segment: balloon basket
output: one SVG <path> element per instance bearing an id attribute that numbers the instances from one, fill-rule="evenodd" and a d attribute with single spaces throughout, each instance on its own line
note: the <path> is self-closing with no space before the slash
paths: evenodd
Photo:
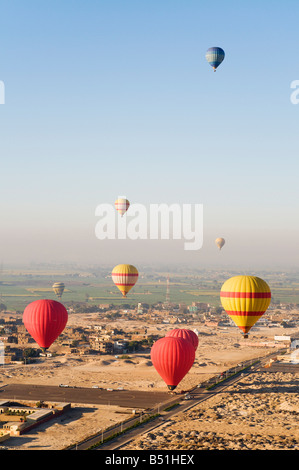
<path id="1" fill-rule="evenodd" d="M 174 390 L 176 387 L 177 386 L 169 385 L 167 386 L 169 391 L 174 391 Z"/>

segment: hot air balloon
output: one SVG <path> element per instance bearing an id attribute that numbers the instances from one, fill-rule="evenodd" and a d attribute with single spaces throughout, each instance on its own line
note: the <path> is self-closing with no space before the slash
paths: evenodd
<path id="1" fill-rule="evenodd" d="M 123 198 L 118 198 L 115 202 L 115 207 L 116 209 L 120 214 L 122 217 L 124 214 L 128 209 L 130 205 L 130 203 L 127 199 Z"/>
<path id="2" fill-rule="evenodd" d="M 113 281 L 120 291 L 125 298 L 127 294 L 132 288 L 136 284 L 138 277 L 138 270 L 134 266 L 127 264 L 120 264 L 115 266 L 112 272 L 112 277 Z"/>
<path id="3" fill-rule="evenodd" d="M 153 345 L 151 349 L 151 360 L 156 370 L 166 384 L 169 390 L 174 390 L 188 372 L 192 366 L 195 358 L 195 349 L 191 342 L 179 337 L 168 336 L 157 340 Z"/>
<path id="4" fill-rule="evenodd" d="M 241 275 L 230 278 L 226 281 L 221 288 L 220 296 L 222 305 L 226 312 L 235 323 L 244 333 L 244 338 L 248 338 L 248 332 L 252 327 L 265 312 L 269 306 L 271 301 L 271 292 L 267 283 L 258 277 Z"/>
<path id="5" fill-rule="evenodd" d="M 223 246 L 224 246 L 225 242 L 224 238 L 218 237 L 220 238 L 216 238 L 215 242 L 219 249 L 220 251 Z"/>
<path id="6" fill-rule="evenodd" d="M 57 296 L 59 298 L 61 298 L 64 291 L 65 286 L 64 283 L 60 282 L 55 282 L 52 287 L 54 292 Z"/>
<path id="7" fill-rule="evenodd" d="M 225 53 L 223 49 L 219 47 L 212 47 L 208 49 L 206 53 L 206 58 L 209 64 L 213 67 L 214 71 L 214 73 L 220 64 L 221 64 L 225 57 Z"/>
<path id="8" fill-rule="evenodd" d="M 63 331 L 66 325 L 68 318 L 68 314 L 66 309 L 60 302 L 53 300 L 43 299 L 41 300 L 37 300 L 29 304 L 25 309 L 23 315 L 23 322 L 28 332 L 38 344 L 41 348 L 46 349 L 50 347 L 51 345 Z"/>
<path id="9" fill-rule="evenodd" d="M 172 337 L 180 337 L 187 340 L 188 341 L 193 345 L 195 350 L 197 349 L 198 345 L 198 338 L 197 334 L 193 331 L 189 329 L 183 329 L 177 328 L 167 332 L 165 336 L 167 337 L 171 336 Z"/>

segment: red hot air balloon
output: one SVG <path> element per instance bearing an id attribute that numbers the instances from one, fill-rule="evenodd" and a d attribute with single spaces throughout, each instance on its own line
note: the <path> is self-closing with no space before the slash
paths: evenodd
<path id="1" fill-rule="evenodd" d="M 198 345 L 198 338 L 197 334 L 193 331 L 189 329 L 183 329 L 177 328 L 179 329 L 174 329 L 168 332 L 167 332 L 165 336 L 167 337 L 171 336 L 172 337 L 180 337 L 187 340 L 193 344 L 195 350 L 197 349 Z"/>
<path id="2" fill-rule="evenodd" d="M 23 322 L 28 332 L 38 344 L 41 348 L 45 349 L 49 348 L 65 328 L 68 318 L 68 314 L 66 308 L 60 302 L 52 300 L 42 299 L 43 300 L 38 300 L 31 303 L 25 308 L 23 315 Z"/>
<path id="3" fill-rule="evenodd" d="M 174 390 L 188 372 L 192 366 L 195 358 L 195 350 L 193 345 L 188 341 L 182 338 L 169 336 L 157 340 L 153 345 L 151 349 L 151 359 L 154 366 L 159 375 L 160 375 L 168 387 L 169 390 Z"/>

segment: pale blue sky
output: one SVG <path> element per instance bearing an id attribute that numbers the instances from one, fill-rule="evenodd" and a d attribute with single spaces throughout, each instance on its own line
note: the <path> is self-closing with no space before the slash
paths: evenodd
<path id="1" fill-rule="evenodd" d="M 46 2 L 16 0 L 0 2 L 0 79 L 5 83 L 5 105 L 0 105 L 1 203 L 0 207 L 1 221 L 0 236 L 3 262 L 22 261 L 71 261 L 105 263 L 120 261 L 124 249 L 131 263 L 174 260 L 199 265 L 285 266 L 298 264 L 298 183 L 299 107 L 290 103 L 291 81 L 299 79 L 298 40 L 298 1 L 226 1 L 124 0 L 82 1 L 66 0 Z M 204 245 L 200 252 L 186 253 L 181 247 L 172 249 L 172 243 L 104 243 L 95 238 L 95 207 L 101 203 L 113 203 L 116 197 L 125 194 L 132 203 L 202 203 L 204 207 Z M 215 74 L 205 59 L 205 51 L 212 46 L 220 46 L 226 51 L 226 58 Z M 220 259 L 213 243 L 216 236 L 225 236 L 227 242 Z"/>

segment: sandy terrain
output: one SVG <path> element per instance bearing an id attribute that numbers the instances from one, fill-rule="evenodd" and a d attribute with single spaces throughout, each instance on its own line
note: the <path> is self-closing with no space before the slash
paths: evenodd
<path id="1" fill-rule="evenodd" d="M 9 383 L 20 383 L 57 385 L 61 383 L 87 387 L 97 386 L 116 388 L 120 386 L 126 389 L 145 390 L 166 390 L 166 386 L 151 364 L 149 350 L 143 353 L 131 354 L 129 359 L 122 359 L 106 355 L 74 357 L 59 356 L 45 359 L 38 364 L 5 366 L 0 369 L 0 386 Z M 244 340 L 236 328 L 221 331 L 200 327 L 199 344 L 194 365 L 178 387 L 178 391 L 185 390 L 230 367 L 248 359 L 264 356 L 273 350 L 264 346 L 257 347 L 258 342 L 271 342 L 275 334 L 282 334 L 282 331 L 260 330 L 253 332 L 249 340 Z M 32 450 L 49 449 L 53 450 L 62 449 L 114 423 L 122 421 L 128 417 L 128 410 L 112 407 L 88 406 L 84 404 L 75 404 L 68 413 L 18 438 L 12 438 L 3 444 L 13 449 Z M 211 442 L 211 434 L 219 429 L 220 418 L 214 418 L 223 404 L 223 397 L 206 403 L 206 411 L 199 408 L 190 412 L 188 419 L 175 418 L 172 422 L 165 424 L 163 431 L 162 447 L 169 448 L 167 443 L 173 432 L 184 432 L 211 433 L 204 437 L 203 442 Z M 266 399 L 258 388 L 262 387 L 266 376 L 262 376 L 252 384 L 241 385 L 247 389 L 251 387 L 250 391 L 232 394 L 232 402 L 235 406 L 228 407 L 225 413 L 226 419 L 235 423 L 228 425 L 224 435 L 234 432 L 244 435 L 253 432 L 253 426 L 248 424 L 248 419 L 238 425 L 234 417 L 239 415 L 236 410 L 242 410 L 252 417 L 252 413 L 248 408 L 256 409 L 256 400 Z M 282 391 L 281 397 L 274 393 L 273 397 L 279 398 L 279 406 L 298 406 L 293 393 L 287 394 Z M 161 337 L 172 327 L 163 325 L 158 327 Z M 146 438 L 138 443 L 135 447 L 146 448 Z M 260 424 L 255 427 L 255 432 L 266 425 Z M 88 316 L 84 319 L 90 323 L 93 317 Z M 271 424 L 267 428 L 267 432 L 273 431 Z M 285 436 L 291 434 L 293 430 L 289 432 L 284 431 Z M 276 381 L 287 379 L 274 377 Z M 211 412 L 211 419 L 205 418 Z M 284 329 L 283 334 L 289 333 Z M 283 411 L 284 414 L 293 412 Z M 258 391 L 257 395 L 251 392 Z M 287 397 L 293 398 L 290 402 Z M 77 316 L 75 321 L 80 321 Z M 291 422 L 290 429 L 294 426 Z M 291 382 L 293 378 L 287 378 Z M 228 401 L 230 396 L 226 395 Z"/>
<path id="2" fill-rule="evenodd" d="M 233 387 L 186 412 L 178 414 L 156 430 L 150 432 L 126 446 L 121 450 L 155 450 L 159 449 L 172 450 L 299 450 L 299 430 L 298 425 L 299 401 L 298 397 L 299 387 L 299 375 L 276 373 L 253 373 Z"/>

